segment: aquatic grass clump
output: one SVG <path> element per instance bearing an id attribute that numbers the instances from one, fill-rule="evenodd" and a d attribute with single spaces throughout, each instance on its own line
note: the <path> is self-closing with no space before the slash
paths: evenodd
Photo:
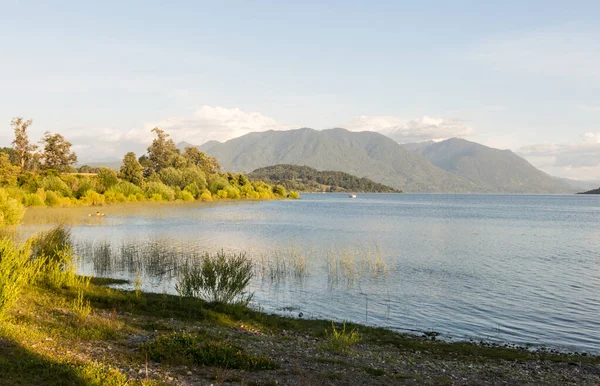
<path id="1" fill-rule="evenodd" d="M 140 349 L 150 359 L 172 365 L 199 365 L 220 367 L 230 369 L 240 369 L 250 371 L 277 369 L 278 365 L 265 357 L 250 354 L 241 348 L 223 340 L 208 337 L 204 335 L 190 334 L 184 332 L 159 336 L 154 341 L 143 344 Z"/>
<path id="2" fill-rule="evenodd" d="M 5 238 L 0 240 L 0 320 L 4 316 L 6 312 L 18 299 L 24 287 L 28 284 L 32 283 L 37 277 L 45 261 L 44 259 L 31 260 L 30 256 L 31 242 L 19 247 L 11 240 Z"/>
<path id="3" fill-rule="evenodd" d="M 227 254 L 222 250 L 215 255 L 205 254 L 198 265 L 186 264 L 181 269 L 176 287 L 178 294 L 183 297 L 195 297 L 210 302 L 228 304 L 248 304 L 253 294 L 247 294 L 245 290 L 253 276 L 253 265 L 251 260 L 247 258 L 245 253 Z"/>
<path id="4" fill-rule="evenodd" d="M 331 322 L 332 328 L 331 334 L 327 329 L 325 332 L 327 338 L 323 346 L 326 350 L 337 353 L 344 353 L 348 352 L 351 347 L 361 341 L 361 338 L 359 334 L 358 329 L 353 329 L 349 332 L 346 332 L 346 325 L 345 321 L 341 330 L 336 328 L 334 322 Z"/>

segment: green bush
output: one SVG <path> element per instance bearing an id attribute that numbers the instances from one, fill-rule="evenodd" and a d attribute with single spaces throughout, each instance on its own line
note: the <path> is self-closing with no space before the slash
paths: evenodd
<path id="1" fill-rule="evenodd" d="M 294 199 L 299 199 L 300 197 L 299 193 L 295 191 L 290 191 L 288 195 L 289 198 Z"/>
<path id="2" fill-rule="evenodd" d="M 226 188 L 229 184 L 228 180 L 218 175 L 212 175 L 208 182 L 208 188 L 211 193 L 211 194 L 215 195 L 220 190 L 222 190 Z"/>
<path id="3" fill-rule="evenodd" d="M 206 177 L 203 171 L 199 168 L 195 166 L 187 167 L 182 170 L 182 180 L 181 182 L 183 186 L 187 186 L 191 184 L 196 184 L 199 188 L 203 188 L 207 186 Z"/>
<path id="4" fill-rule="evenodd" d="M 0 189 L 0 226 L 11 225 L 15 225 L 19 223 L 25 213 L 25 209 L 23 205 L 17 200 L 13 198 L 10 198 L 8 194 L 5 189 Z"/>
<path id="5" fill-rule="evenodd" d="M 19 247 L 10 240 L 6 238 L 0 240 L 0 319 L 2 319 L 10 308 L 17 300 L 24 286 L 34 281 L 40 271 L 40 267 L 44 264 L 44 259 L 31 260 L 30 255 L 30 244 L 27 243 L 23 246 Z"/>
<path id="6" fill-rule="evenodd" d="M 252 299 L 252 294 L 246 294 L 246 288 L 253 275 L 253 264 L 243 253 L 228 255 L 221 251 L 214 256 L 207 253 L 203 256 L 199 265 L 184 265 L 179 275 L 178 282 L 176 289 L 180 296 L 187 297 L 197 297 L 209 302 L 229 304 L 246 304 Z"/>
<path id="7" fill-rule="evenodd" d="M 72 250 L 71 231 L 69 227 L 63 225 L 59 225 L 49 230 L 41 233 L 35 237 L 33 237 L 31 243 L 32 256 L 36 258 L 45 257 L 51 261 L 56 261 L 63 262 L 64 252 Z"/>
<path id="8" fill-rule="evenodd" d="M 212 201 L 213 200 L 211 192 L 207 190 L 204 190 L 200 195 L 199 199 L 206 202 L 208 201 Z"/>
<path id="9" fill-rule="evenodd" d="M 24 198 L 23 202 L 26 207 L 41 206 L 45 206 L 45 202 L 44 201 L 40 196 L 40 195 L 33 193 L 26 193 L 24 197 Z"/>
<path id="10" fill-rule="evenodd" d="M 51 206 L 59 206 L 61 203 L 61 196 L 57 193 L 53 191 L 49 190 L 51 191 L 46 191 L 46 202 L 45 200 L 46 205 Z"/>
<path id="11" fill-rule="evenodd" d="M 46 191 L 52 191 L 60 193 L 61 196 L 65 197 L 69 197 L 73 194 L 68 186 L 60 177 L 52 175 L 47 175 L 40 180 L 39 186 Z"/>
<path id="12" fill-rule="evenodd" d="M 281 185 L 277 185 L 272 188 L 273 194 L 274 194 L 280 197 L 286 197 L 287 195 L 286 188 Z"/>
<path id="13" fill-rule="evenodd" d="M 334 322 L 332 322 L 332 332 L 330 333 L 326 329 L 325 332 L 327 339 L 324 345 L 325 349 L 330 351 L 339 353 L 343 353 L 347 352 L 350 348 L 361 340 L 360 336 L 357 329 L 353 329 L 349 332 L 346 332 L 346 323 L 343 324 L 343 328 L 340 330 L 336 329 Z"/>
<path id="14" fill-rule="evenodd" d="M 143 193 L 141 189 L 136 185 L 130 182 L 126 181 L 122 181 L 117 184 L 111 187 L 109 190 L 115 193 L 120 193 L 127 197 L 131 195 L 137 195 L 138 193 L 142 194 Z"/>
<path id="15" fill-rule="evenodd" d="M 99 169 L 97 177 L 99 182 L 99 186 L 98 189 L 99 193 L 102 193 L 109 189 L 118 183 L 118 179 L 117 172 L 109 168 L 103 167 Z"/>
<path id="16" fill-rule="evenodd" d="M 146 190 L 145 188 L 146 195 L 150 198 L 154 200 L 154 195 L 160 195 L 162 200 L 167 201 L 172 201 L 174 198 L 174 191 L 168 186 L 161 182 L 157 182 L 151 181 L 146 184 Z"/>
<path id="17" fill-rule="evenodd" d="M 184 190 L 184 191 L 181 192 L 181 199 L 185 201 L 194 201 L 194 196 L 189 192 Z"/>
<path id="18" fill-rule="evenodd" d="M 172 167 L 168 167 L 163 169 L 159 172 L 159 178 L 165 185 L 173 187 L 184 187 L 186 184 L 183 183 L 183 173 L 179 170 Z"/>

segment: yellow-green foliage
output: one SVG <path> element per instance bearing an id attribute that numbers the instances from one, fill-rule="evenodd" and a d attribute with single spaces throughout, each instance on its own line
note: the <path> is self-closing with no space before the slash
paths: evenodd
<path id="1" fill-rule="evenodd" d="M 199 199 L 200 199 L 203 201 L 211 201 L 213 200 L 211 192 L 207 190 L 204 190 L 200 195 Z"/>
<path id="2" fill-rule="evenodd" d="M 24 206 L 20 202 L 13 198 L 9 197 L 7 191 L 3 189 L 0 189 L 0 226 L 13 225 L 17 224 L 23 216 L 25 211 Z"/>
<path id="3" fill-rule="evenodd" d="M 290 191 L 288 195 L 288 198 L 295 199 L 299 199 L 300 197 L 298 192 L 294 191 Z"/>
<path id="4" fill-rule="evenodd" d="M 346 323 L 344 323 L 341 330 L 336 329 L 334 322 L 331 322 L 332 328 L 331 334 L 328 330 L 324 330 L 327 337 L 326 343 L 325 341 L 324 346 L 327 350 L 334 352 L 346 352 L 354 345 L 360 342 L 361 338 L 359 334 L 357 329 L 353 329 L 349 332 L 346 332 Z"/>
<path id="5" fill-rule="evenodd" d="M 161 197 L 159 200 L 170 201 L 174 200 L 175 196 L 173 189 L 161 182 L 148 182 L 146 185 L 146 195 L 153 200 L 157 200 L 155 196 L 157 195 Z"/>
<path id="6" fill-rule="evenodd" d="M 19 247 L 11 240 L 6 238 L 0 240 L 0 319 L 4 316 L 6 312 L 17 300 L 24 286 L 34 281 L 44 262 L 42 258 L 33 260 L 30 257 L 30 250 L 31 244 L 29 243 Z"/>
<path id="7" fill-rule="evenodd" d="M 194 196 L 189 192 L 185 190 L 181 192 L 181 199 L 185 201 L 192 201 L 194 200 Z"/>

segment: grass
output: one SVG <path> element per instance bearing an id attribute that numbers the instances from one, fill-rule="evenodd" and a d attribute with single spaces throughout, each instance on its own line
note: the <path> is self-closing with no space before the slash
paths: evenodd
<path id="1" fill-rule="evenodd" d="M 361 338 L 357 328 L 355 328 L 348 332 L 346 330 L 346 323 L 344 323 L 341 329 L 336 328 L 335 323 L 331 321 L 331 332 L 325 329 L 326 339 L 324 344 L 324 348 L 332 352 L 339 353 L 346 353 L 350 350 L 352 346 L 360 342 Z"/>
<path id="2" fill-rule="evenodd" d="M 243 348 L 234 345 L 221 339 L 210 338 L 205 335 L 197 335 L 182 333 L 174 333 L 158 337 L 156 340 L 142 345 L 141 349 L 151 360 L 167 363 L 171 365 L 198 365 L 219 367 L 229 369 L 240 369 L 250 371 L 279 369 L 277 364 L 267 358 L 247 353 Z"/>

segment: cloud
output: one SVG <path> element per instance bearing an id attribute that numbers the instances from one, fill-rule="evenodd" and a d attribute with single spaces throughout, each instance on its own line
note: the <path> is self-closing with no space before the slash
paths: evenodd
<path id="1" fill-rule="evenodd" d="M 251 132 L 257 132 L 271 130 L 282 130 L 292 128 L 291 126 L 281 123 L 270 117 L 264 115 L 258 112 L 246 112 L 238 108 L 231 109 L 220 107 L 203 106 L 187 117 L 173 117 L 165 119 L 155 123 L 149 123 L 144 126 L 149 130 L 153 127 L 157 126 L 169 133 L 178 141 L 185 141 L 198 145 L 210 140 L 224 141 L 244 135 Z"/>
<path id="2" fill-rule="evenodd" d="M 467 58 L 484 63 L 499 71 L 511 72 L 528 75 L 558 77 L 576 79 L 587 81 L 600 82 L 600 67 L 596 64 L 600 62 L 600 29 L 596 27 L 584 27 L 569 24 L 550 28 L 540 29 L 524 33 L 508 35 L 486 39 L 480 42 L 467 54 Z"/>
<path id="3" fill-rule="evenodd" d="M 546 143 L 527 146 L 519 148 L 516 152 L 526 158 L 535 166 L 552 174 L 575 179 L 600 179 L 600 132 L 588 132 L 583 135 L 579 141 L 565 144 L 560 144 Z"/>
<path id="4" fill-rule="evenodd" d="M 589 112 L 600 112 L 600 105 L 585 105 L 579 104 L 581 105 L 577 105 L 577 108 L 584 111 Z"/>
<path id="5" fill-rule="evenodd" d="M 425 116 L 419 119 L 404 121 L 398 118 L 389 116 L 360 116 L 349 123 L 343 126 L 349 130 L 354 131 L 374 131 L 379 132 L 401 143 L 420 142 L 430 140 L 441 140 L 453 137 L 467 137 L 474 134 L 474 130 L 462 121 L 457 119 L 444 119 Z"/>
<path id="6" fill-rule="evenodd" d="M 148 145 L 152 142 L 154 135 L 150 130 L 155 127 L 159 127 L 169 134 L 177 142 L 184 141 L 194 144 L 199 145 L 209 140 L 225 141 L 251 132 L 287 129 L 292 127 L 281 123 L 274 119 L 257 112 L 246 112 L 238 108 L 226 108 L 220 107 L 202 106 L 188 116 L 167 118 L 156 122 L 144 123 L 142 128 L 125 129 L 105 128 L 72 128 L 65 130 L 65 135 L 69 141 L 73 143 L 73 148 L 82 162 L 90 162 L 95 160 L 114 159 L 121 159 L 127 151 L 134 151 L 138 156 L 144 153 Z"/>

